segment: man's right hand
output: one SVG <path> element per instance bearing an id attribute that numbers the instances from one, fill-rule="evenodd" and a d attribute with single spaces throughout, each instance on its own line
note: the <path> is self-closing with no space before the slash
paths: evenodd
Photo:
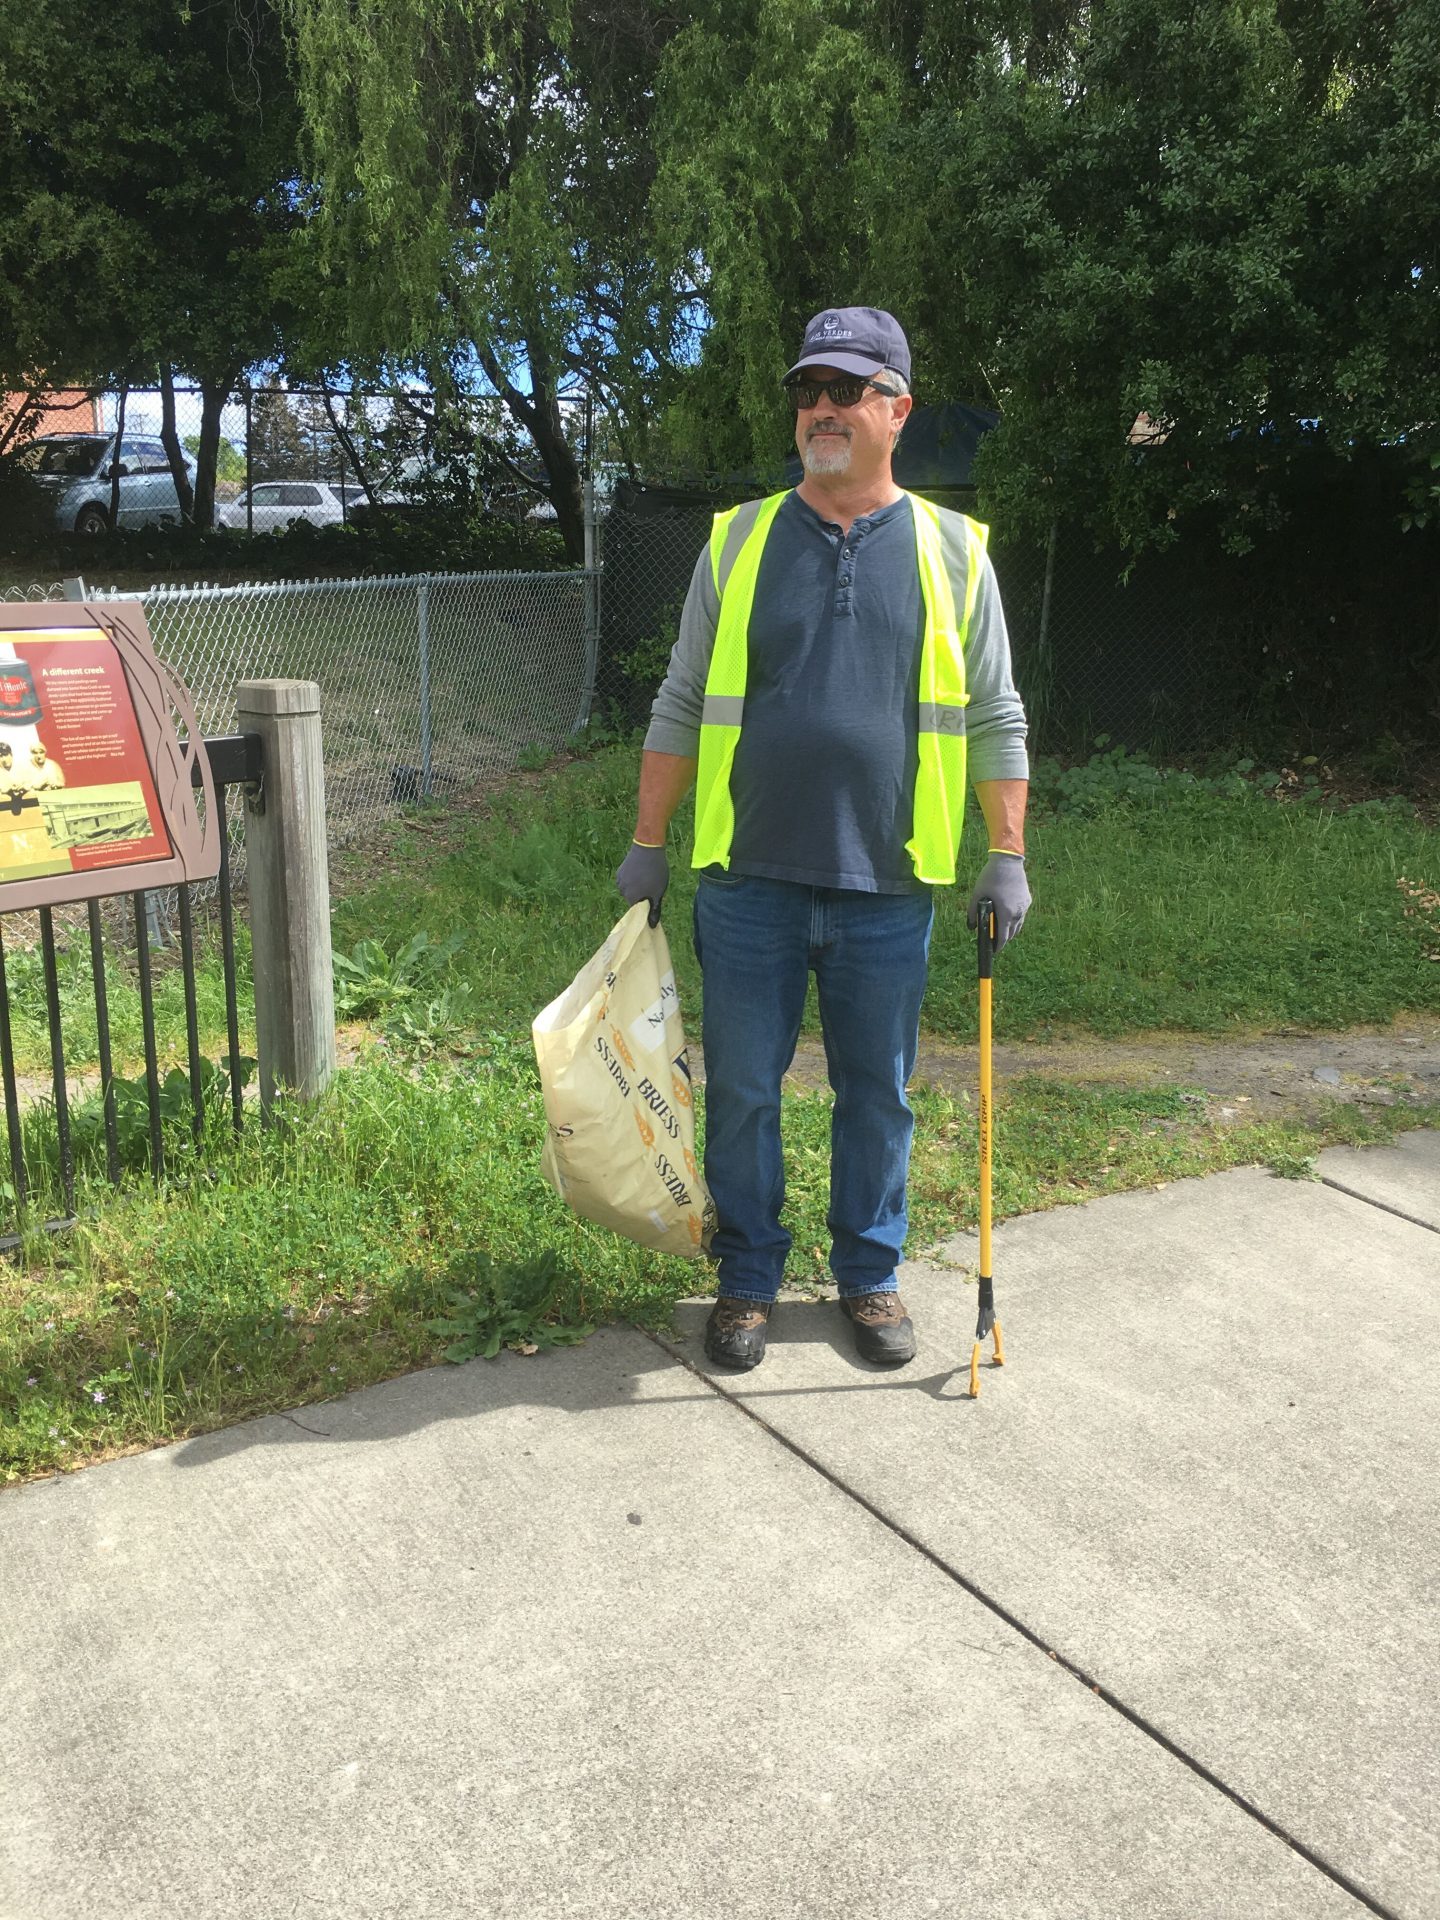
<path id="1" fill-rule="evenodd" d="M 663 897 L 668 886 L 668 860 L 663 846 L 646 846 L 633 841 L 630 849 L 615 875 L 616 885 L 623 898 L 632 905 L 647 899 L 652 904 L 648 923 L 653 926 L 659 922 Z"/>

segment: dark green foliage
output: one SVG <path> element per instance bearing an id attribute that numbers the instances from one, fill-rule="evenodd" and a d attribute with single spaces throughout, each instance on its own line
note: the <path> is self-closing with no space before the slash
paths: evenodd
<path id="1" fill-rule="evenodd" d="M 178 579 L 222 584 L 227 580 L 363 577 L 396 573 L 467 571 L 547 571 L 571 565 L 556 531 L 442 510 L 381 513 L 371 519 L 320 527 L 301 519 L 284 528 L 241 540 L 232 532 L 161 525 L 114 531 L 103 538 L 57 535 L 50 527 L 40 528 L 30 540 L 15 537 L 10 568 L 27 578 L 58 579 L 77 573 L 93 581 L 123 575 L 144 581 Z M 26 487 L 24 499 L 34 500 L 34 488 Z"/>
<path id="2" fill-rule="evenodd" d="M 982 450 L 982 505 L 1010 530 L 1044 530 L 1057 513 L 1133 550 L 1170 539 L 1190 515 L 1214 508 L 1230 544 L 1243 549 L 1292 510 L 1295 481 L 1319 461 L 1345 470 L 1358 452 L 1397 443 L 1421 481 L 1415 512 L 1430 501 L 1440 326 L 1440 116 L 1436 116 L 1438 0 L 1374 9 L 1357 0 L 1307 4 L 1116 0 L 1092 9 L 826 6 L 801 0 L 758 0 L 722 15 L 702 9 L 668 50 L 658 98 L 657 244 L 678 268 L 700 237 L 709 320 L 698 372 L 679 379 L 673 430 L 703 464 L 773 463 L 788 438 L 774 383 L 805 314 L 824 304 L 868 300 L 893 308 L 911 329 L 920 393 L 999 406 L 1005 423 Z M 1141 413 L 1161 430 L 1142 452 L 1125 439 Z"/>
<path id="3" fill-rule="evenodd" d="M 53 527 L 47 503 L 29 475 L 11 459 L 0 457 L 0 527 L 5 528 L 5 544 L 34 549 L 53 544 Z"/>
<path id="4" fill-rule="evenodd" d="M 246 364 L 275 352 L 284 315 L 274 277 L 298 218 L 294 195 L 296 123 L 278 22 L 270 10 L 227 3 L 193 9 L 182 0 L 133 0 L 125 6 L 94 9 L 79 0 L 38 0 L 0 14 L 0 376 L 15 387 L 42 380 L 150 385 L 177 372 L 197 378 L 207 397 L 199 447 L 198 520 L 206 525 L 219 449 L 219 404 Z"/>

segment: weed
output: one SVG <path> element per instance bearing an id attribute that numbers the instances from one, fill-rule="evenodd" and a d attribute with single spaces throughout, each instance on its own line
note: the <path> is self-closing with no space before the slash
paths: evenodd
<path id="1" fill-rule="evenodd" d="M 443 1053 L 455 1054 L 467 1050 L 468 1018 L 472 989 L 467 982 L 457 982 L 427 1000 L 413 999 L 402 1000 L 388 1015 L 382 1025 L 382 1034 L 396 1051 L 410 1058 L 424 1058 Z"/>
<path id="2" fill-rule="evenodd" d="M 592 1329 L 589 1325 L 555 1320 L 566 1311 L 565 1296 L 574 1294 L 565 1281 L 553 1251 L 548 1250 L 524 1265 L 499 1266 L 484 1251 L 467 1251 L 450 1263 L 446 1296 L 449 1312 L 426 1323 L 428 1330 L 447 1340 L 443 1357 L 458 1364 L 481 1354 L 493 1360 L 504 1345 L 528 1354 L 584 1339 Z"/>
<path id="3" fill-rule="evenodd" d="M 347 953 L 337 950 L 333 954 L 336 1014 L 343 1019 L 364 1019 L 382 1015 L 437 983 L 447 965 L 464 944 L 464 934 L 460 930 L 439 941 L 423 930 L 414 933 L 391 954 L 380 940 L 364 937 Z"/>
<path id="4" fill-rule="evenodd" d="M 1278 1177 L 1294 1180 L 1312 1180 L 1318 1178 L 1316 1155 L 1291 1147 L 1281 1147 L 1272 1150 L 1265 1156 L 1265 1163 Z"/>
<path id="5" fill-rule="evenodd" d="M 150 1103 L 145 1076 L 116 1077 L 112 1082 L 117 1153 L 121 1168 L 136 1169 L 148 1164 L 150 1155 Z M 160 1080 L 157 1106 L 160 1128 L 164 1137 L 194 1146 L 195 1104 L 188 1070 L 173 1068 Z M 102 1166 L 105 1152 L 104 1095 L 98 1091 L 71 1110 L 71 1138 L 77 1162 Z M 227 1116 L 231 1107 L 232 1063 L 226 1054 L 218 1062 L 202 1057 L 197 1075 L 201 1126 Z M 251 1083 L 256 1066 L 254 1058 L 242 1055 L 238 1062 L 238 1083 L 242 1090 Z"/>
<path id="6" fill-rule="evenodd" d="M 575 759 L 588 758 L 604 749 L 622 744 L 634 730 L 620 728 L 605 717 L 593 716 L 585 726 L 570 735 L 566 743 L 566 749 Z"/>

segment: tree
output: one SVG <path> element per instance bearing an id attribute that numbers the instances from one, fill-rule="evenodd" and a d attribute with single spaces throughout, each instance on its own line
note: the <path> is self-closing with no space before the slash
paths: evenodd
<path id="1" fill-rule="evenodd" d="M 1132 548 L 1170 539 L 1189 515 L 1219 516 L 1229 544 L 1242 547 L 1289 509 L 1297 474 L 1401 440 L 1432 415 L 1440 324 L 1440 156 L 1433 47 L 1440 16 L 1433 0 L 1375 9 L 1354 1 L 1205 0 L 1179 11 L 1164 0 L 1106 0 L 1073 18 L 1039 74 L 990 45 L 943 76 L 883 139 L 871 177 L 891 186 L 890 218 L 870 199 L 879 259 L 891 284 L 913 284 L 921 356 L 942 378 L 981 366 L 1005 424 L 983 454 L 979 478 L 1007 519 L 1041 526 L 1058 512 Z M 1125 438 L 1141 414 L 1157 431 L 1140 451 Z"/>
<path id="2" fill-rule="evenodd" d="M 217 482 L 231 485 L 244 482 L 247 472 L 246 456 L 227 437 L 221 436 L 216 453 L 215 472 Z M 199 452 L 199 435 L 187 435 L 183 442 L 185 450 L 194 457 Z"/>
<path id="3" fill-rule="evenodd" d="M 874 267 L 866 178 L 881 131 L 900 107 L 900 63 L 876 43 L 879 20 L 874 7 L 825 5 L 821 0 L 742 0 L 738 6 L 700 8 L 668 48 L 658 79 L 651 225 L 667 282 L 688 290 L 690 334 L 665 370 L 666 430 L 677 453 L 699 470 L 775 469 L 788 449 L 790 429 L 779 381 L 809 316 L 829 303 L 905 306 Z"/>
<path id="4" fill-rule="evenodd" d="M 1221 517 L 1230 543 L 1242 546 L 1288 511 L 1299 473 L 1402 444 L 1413 450 L 1416 514 L 1433 508 L 1434 394 L 1440 370 L 1440 138 L 1436 60 L 1440 0 L 1201 0 L 1180 10 L 1165 0 L 993 0 L 958 7 L 915 0 L 740 0 L 738 7 L 701 7 L 669 46 L 658 76 L 652 226 L 671 278 L 691 272 L 698 302 L 692 366 L 677 358 L 667 382 L 669 431 L 697 466 L 772 465 L 789 435 L 774 383 L 807 314 L 828 303 L 869 302 L 898 312 L 912 337 L 919 394 L 991 404 L 1003 414 L 978 468 L 988 507 L 1009 524 L 1044 528 L 1059 514 L 1132 548 L 1169 540 L 1189 516 Z M 1142 414 L 1157 430 L 1142 450 L 1126 438 Z"/>
<path id="5" fill-rule="evenodd" d="M 658 0 L 587 0 L 546 8 L 511 0 L 480 9 L 459 0 L 400 0 L 360 13 L 345 0 L 285 0 L 313 175 L 321 186 L 314 210 L 325 323 L 311 355 L 316 362 L 374 371 L 407 363 L 422 365 L 443 396 L 492 391 L 536 448 L 570 556 L 583 554 L 582 481 L 563 402 L 566 391 L 588 383 L 637 436 L 643 436 L 650 395 L 676 325 L 676 297 L 657 275 L 644 217 L 652 164 L 648 140 L 655 69 L 674 22 Z"/>
<path id="6" fill-rule="evenodd" d="M 320 476 L 312 421 L 302 411 L 303 402 L 278 385 L 255 388 L 251 397 L 248 428 L 249 467 L 252 481 L 284 479 L 312 479 Z"/>
<path id="7" fill-rule="evenodd" d="M 267 10 L 236 0 L 196 9 L 183 0 L 139 0 L 98 11 L 76 0 L 31 0 L 0 15 L 0 373 L 17 385 L 38 368 L 56 380 L 125 386 L 159 383 L 165 408 L 164 433 L 180 498 L 200 524 L 210 525 L 222 408 L 243 367 L 277 352 L 285 320 L 273 294 L 276 268 L 299 218 L 295 197 L 297 126 L 276 19 Z M 194 502 L 172 411 L 176 373 L 193 378 L 203 391 Z"/>

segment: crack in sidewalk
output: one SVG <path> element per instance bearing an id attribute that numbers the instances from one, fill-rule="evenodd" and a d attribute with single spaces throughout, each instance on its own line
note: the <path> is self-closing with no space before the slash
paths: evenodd
<path id="1" fill-rule="evenodd" d="M 1440 1226 L 1411 1214 L 1398 1207 L 1349 1187 L 1331 1177 L 1322 1174 L 1318 1176 L 1321 1184 L 1364 1204 L 1386 1212 L 1424 1230 L 1440 1234 Z"/>
<path id="2" fill-rule="evenodd" d="M 1104 1704 L 1178 1761 L 1380 1920 L 1402 1920 L 1402 1916 L 1377 1900 L 1342 1870 L 1291 1833 L 1135 1709 L 1045 1639 L 1010 1610 L 769 1421 L 653 1333 L 643 1329 L 647 1337 L 712 1391 L 715 1396 L 754 1422 L 760 1429 L 868 1514 L 1099 1699 Z"/>

